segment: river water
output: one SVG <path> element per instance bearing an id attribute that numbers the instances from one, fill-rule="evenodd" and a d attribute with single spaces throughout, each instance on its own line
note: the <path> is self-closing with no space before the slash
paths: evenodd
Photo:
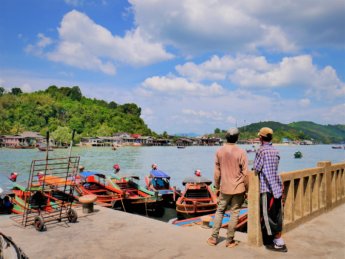
<path id="1" fill-rule="evenodd" d="M 121 166 L 121 173 L 138 175 L 141 179 L 141 183 L 144 184 L 144 178 L 150 170 L 152 162 L 158 164 L 158 168 L 171 176 L 171 184 L 181 189 L 183 179 L 187 176 L 191 176 L 196 169 L 200 169 L 203 176 L 213 180 L 213 171 L 214 155 L 219 146 L 193 146 L 180 149 L 172 146 L 170 147 L 121 147 L 114 151 L 109 147 L 95 147 L 91 148 L 73 147 L 71 151 L 71 156 L 80 156 L 80 164 L 84 166 L 85 170 L 96 171 L 106 173 L 111 173 L 113 165 L 117 163 Z M 281 159 L 278 172 L 282 172 L 315 167 L 318 161 L 323 161 L 328 160 L 334 163 L 345 161 L 345 149 L 332 149 L 331 145 L 312 145 L 308 146 L 282 145 L 275 145 L 280 153 Z M 0 187 L 7 190 L 11 185 L 8 177 L 11 172 L 15 171 L 19 173 L 17 181 L 22 182 L 26 181 L 30 172 L 30 167 L 32 160 L 45 159 L 47 153 L 34 149 L 24 150 L 0 148 Z M 57 149 L 48 153 L 50 158 L 56 158 L 68 156 L 70 149 Z M 303 153 L 302 159 L 295 159 L 293 155 L 298 150 Z M 255 153 L 248 153 L 249 162 L 253 161 Z M 251 145 L 239 145 L 244 149 L 250 149 Z"/>

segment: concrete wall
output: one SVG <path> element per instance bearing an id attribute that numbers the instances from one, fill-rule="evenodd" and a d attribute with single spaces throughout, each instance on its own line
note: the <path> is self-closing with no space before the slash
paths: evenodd
<path id="1" fill-rule="evenodd" d="M 302 170 L 280 173 L 284 188 L 283 200 L 284 204 L 284 222 L 283 231 L 286 232 L 311 219 L 345 202 L 345 162 L 332 165 L 330 161 L 322 161 L 317 163 L 317 167 Z M 257 175 L 251 171 L 249 178 L 248 205 L 248 242 L 252 245 L 258 246 L 262 245 L 262 240 L 260 222 L 260 199 L 259 180 Z"/>

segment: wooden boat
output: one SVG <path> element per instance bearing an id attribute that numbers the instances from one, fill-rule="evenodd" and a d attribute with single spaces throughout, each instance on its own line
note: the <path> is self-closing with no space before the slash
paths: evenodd
<path id="1" fill-rule="evenodd" d="M 249 153 L 256 153 L 256 151 L 255 146 L 252 146 L 252 149 L 246 149 L 246 152 Z"/>
<path id="2" fill-rule="evenodd" d="M 37 147 L 39 151 L 47 151 L 47 147 L 49 152 L 50 151 L 53 151 L 53 148 L 50 146 L 48 147 L 45 145 L 41 145 Z"/>
<path id="3" fill-rule="evenodd" d="M 175 207 L 176 203 L 177 197 L 181 195 L 182 194 L 178 191 L 177 191 L 175 187 L 170 186 L 170 176 L 164 172 L 160 170 L 156 169 L 157 170 L 151 170 L 149 176 L 145 177 L 146 188 L 151 191 L 156 192 L 158 192 L 160 196 L 161 195 L 163 200 L 162 202 L 163 206 L 168 207 Z"/>
<path id="4" fill-rule="evenodd" d="M 332 146 L 332 149 L 342 149 L 342 146 Z"/>
<path id="5" fill-rule="evenodd" d="M 214 221 L 215 213 L 214 213 L 206 215 L 185 219 L 180 220 L 176 219 L 171 222 L 174 225 L 182 227 L 185 227 L 198 225 L 202 225 L 202 220 L 203 222 L 204 217 L 210 217 L 211 222 L 210 220 L 208 227 L 213 227 Z M 247 217 L 248 209 L 243 207 L 240 211 L 239 215 L 239 219 L 237 224 L 236 229 L 238 229 L 245 226 L 247 222 Z M 223 218 L 221 227 L 223 228 L 227 228 L 230 221 L 231 220 L 231 216 L 230 211 L 226 211 Z"/>
<path id="6" fill-rule="evenodd" d="M 36 147 L 32 145 L 17 145 L 13 147 L 16 149 L 33 149 Z"/>
<path id="7" fill-rule="evenodd" d="M 177 215 L 178 219 L 195 217 L 197 216 L 209 214 L 215 212 L 217 208 L 217 198 L 214 192 L 212 191 L 210 186 L 212 182 L 209 180 L 201 176 L 195 176 L 187 178 L 182 182 L 186 189 L 182 193 L 181 197 L 178 198 L 176 202 L 176 207 Z"/>
<path id="8" fill-rule="evenodd" d="M 182 149 L 186 148 L 186 146 L 180 145 L 177 146 L 178 149 Z"/>
<path id="9" fill-rule="evenodd" d="M 15 183 L 12 188 L 12 200 L 13 205 L 12 212 L 16 214 L 23 214 L 26 209 L 31 209 L 29 210 L 36 211 L 41 210 L 50 212 L 55 210 L 56 204 L 50 199 L 46 197 L 41 191 L 41 187 L 37 186 L 38 187 L 31 187 L 30 190 L 20 185 Z M 30 206 L 28 207 L 26 208 L 26 206 Z"/>
<path id="10" fill-rule="evenodd" d="M 297 158 L 302 158 L 303 155 L 302 152 L 298 151 L 294 153 L 294 157 Z"/>
<path id="11" fill-rule="evenodd" d="M 96 203 L 104 207 L 113 207 L 116 201 L 122 201 L 122 191 L 113 187 L 107 180 L 106 175 L 99 173 L 86 171 L 79 174 L 82 176 L 82 183 L 76 187 L 77 192 L 81 195 L 88 195 L 92 194 L 97 196 Z"/>
<path id="12" fill-rule="evenodd" d="M 139 178 L 140 177 L 132 175 L 123 175 L 113 174 L 108 178 L 113 187 L 121 191 L 122 199 L 122 205 L 119 201 L 114 204 L 114 208 L 121 208 L 126 211 L 133 211 L 141 213 L 145 213 L 153 216 L 160 217 L 164 215 L 164 209 L 162 205 L 162 198 L 157 191 L 155 192 L 148 190 L 138 184 Z"/>

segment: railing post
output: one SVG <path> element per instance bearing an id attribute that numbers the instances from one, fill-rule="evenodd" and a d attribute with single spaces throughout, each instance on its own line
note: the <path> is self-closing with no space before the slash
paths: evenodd
<path id="1" fill-rule="evenodd" d="M 251 171 L 253 172 L 249 172 L 249 179 L 248 202 L 248 227 L 247 231 L 248 241 L 249 244 L 255 246 L 262 246 L 262 236 L 260 220 L 260 193 L 259 178 L 258 176 L 255 172 Z"/>
<path id="2" fill-rule="evenodd" d="M 325 200 L 326 204 L 325 209 L 328 210 L 332 207 L 332 175 L 330 170 L 329 169 L 330 165 L 331 167 L 331 162 L 329 161 L 321 161 L 317 163 L 317 166 L 322 168 L 324 169 L 322 169 L 324 173 L 326 189 L 325 192 L 326 199 Z"/>

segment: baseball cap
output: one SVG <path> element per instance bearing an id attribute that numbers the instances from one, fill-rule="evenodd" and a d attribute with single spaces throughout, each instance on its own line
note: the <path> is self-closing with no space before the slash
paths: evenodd
<path id="1" fill-rule="evenodd" d="M 266 136 L 269 134 L 273 135 L 273 131 L 272 129 L 267 127 L 263 127 L 263 129 L 262 127 L 258 133 L 258 136 L 268 137 Z"/>
<path id="2" fill-rule="evenodd" d="M 227 135 L 234 136 L 234 135 L 238 135 L 240 133 L 238 129 L 239 128 L 231 128 L 227 131 Z"/>

